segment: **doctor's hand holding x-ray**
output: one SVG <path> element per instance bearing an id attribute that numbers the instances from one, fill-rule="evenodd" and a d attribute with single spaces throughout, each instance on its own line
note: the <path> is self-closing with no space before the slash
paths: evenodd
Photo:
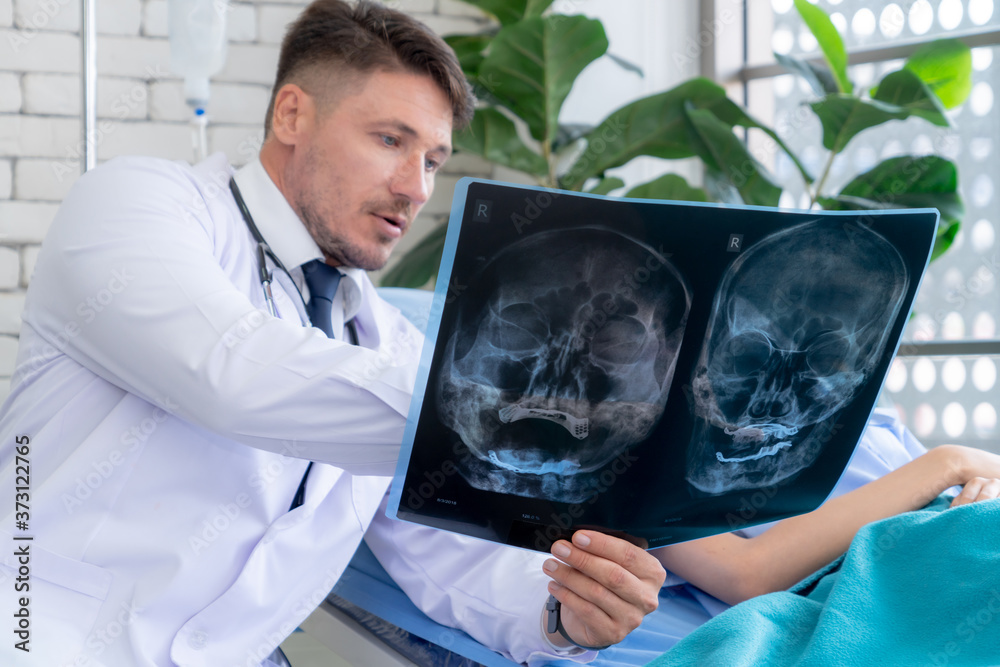
<path id="1" fill-rule="evenodd" d="M 473 101 L 454 53 L 425 27 L 393 9 L 318 0 L 290 27 L 282 49 L 260 157 L 235 172 L 220 154 L 193 166 L 147 158 L 118 158 L 84 175 L 68 194 L 49 231 L 29 287 L 11 393 L 0 414 L 0 488 L 14 487 L 13 446 L 30 437 L 32 502 L 32 652 L 0 644 L 0 664 L 36 665 L 91 664 L 115 667 L 258 665 L 321 602 L 344 570 L 362 536 L 402 588 L 433 619 L 463 628 L 482 643 L 524 662 L 538 656 L 592 658 L 583 648 L 617 643 L 654 609 L 665 571 L 650 554 L 615 538 L 584 530 L 554 546 L 552 558 L 388 519 L 380 507 L 398 456 L 422 342 L 416 329 L 378 296 L 364 271 L 381 268 L 433 191 L 435 174 L 451 153 L 451 131 L 469 122 Z M 309 273 L 322 263 L 342 274 L 327 310 L 329 321 L 308 326 Z M 268 297 L 261 286 L 260 246 L 236 203 L 238 191 L 266 246 L 265 260 L 274 277 Z M 549 593 L 561 602 L 561 633 L 547 631 Z M 0 613 L 10 613 L 11 595 L 3 595 Z M 0 526 L 2 537 L 15 523 L 9 515 Z"/>

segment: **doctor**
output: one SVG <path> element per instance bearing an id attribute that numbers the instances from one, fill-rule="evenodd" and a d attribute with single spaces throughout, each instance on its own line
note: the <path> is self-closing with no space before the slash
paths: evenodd
<path id="1" fill-rule="evenodd" d="M 420 335 L 396 310 L 379 299 L 364 272 L 381 267 L 432 192 L 436 172 L 449 157 L 451 130 L 468 122 L 473 101 L 453 52 L 421 23 L 377 4 L 316 0 L 290 28 L 284 40 L 260 158 L 235 173 L 220 154 L 194 166 L 146 158 L 119 158 L 83 176 L 66 198 L 43 246 L 27 297 L 15 379 L 0 419 L 0 485 L 8 511 L 0 524 L 1 613 L 20 633 L 0 643 L 0 665 L 161 667 L 165 665 L 256 667 L 326 597 L 364 536 L 391 575 L 433 619 L 456 626 L 519 662 L 544 655 L 594 656 L 541 626 L 548 593 L 561 601 L 563 631 L 576 645 L 599 646 L 618 642 L 654 608 L 664 571 L 653 557 L 622 541 L 586 531 L 554 546 L 552 559 L 386 519 L 380 508 L 399 450 L 421 344 Z M 267 297 L 261 283 L 261 254 L 274 279 Z"/>

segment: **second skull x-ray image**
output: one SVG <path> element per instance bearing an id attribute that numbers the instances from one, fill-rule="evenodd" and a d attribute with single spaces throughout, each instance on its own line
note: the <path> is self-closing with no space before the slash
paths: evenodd
<path id="1" fill-rule="evenodd" d="M 814 462 L 829 439 L 824 425 L 835 419 L 870 378 L 885 350 L 891 324 L 899 313 L 908 283 L 907 269 L 898 250 L 879 234 L 863 226 L 853 229 L 829 220 L 802 223 L 768 236 L 743 252 L 729 267 L 716 291 L 709 325 L 692 379 L 695 425 L 688 451 L 687 480 L 703 493 L 716 494 L 782 483 Z"/>
<path id="2" fill-rule="evenodd" d="M 435 299 L 434 315 L 392 496 L 396 517 L 538 550 L 581 526 L 616 533 L 650 548 L 812 511 L 829 494 L 848 462 L 874 404 L 903 327 L 934 238 L 937 215 L 932 211 L 835 214 L 612 199 L 470 180 L 460 185 Z"/>

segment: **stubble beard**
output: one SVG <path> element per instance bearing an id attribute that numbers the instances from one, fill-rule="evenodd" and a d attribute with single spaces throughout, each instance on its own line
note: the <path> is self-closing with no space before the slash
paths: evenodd
<path id="1" fill-rule="evenodd" d="M 378 240 L 380 248 L 388 248 L 388 252 L 380 252 L 376 249 L 368 250 L 340 236 L 334 235 L 324 223 L 324 216 L 316 211 L 314 207 L 307 203 L 300 206 L 300 218 L 327 260 L 334 260 L 338 265 L 349 268 L 357 268 L 367 271 L 375 271 L 381 269 L 387 262 L 395 239 L 380 235 Z"/>

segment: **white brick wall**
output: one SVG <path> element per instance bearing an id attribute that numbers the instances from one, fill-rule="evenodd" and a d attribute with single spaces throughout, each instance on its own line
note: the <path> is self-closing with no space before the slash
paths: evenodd
<path id="1" fill-rule="evenodd" d="M 227 18 L 227 35 L 230 42 L 254 42 L 257 38 L 258 24 L 256 7 L 251 4 L 230 4 L 230 11 Z"/>
<path id="2" fill-rule="evenodd" d="M 0 200 L 10 199 L 12 194 L 13 178 L 12 165 L 10 160 L 0 160 Z"/>
<path id="3" fill-rule="evenodd" d="M 56 204 L 42 202 L 20 201 L 0 201 L 0 239 L 3 239 L 5 245 L 19 245 L 27 243 L 41 244 L 58 208 Z"/>
<path id="4" fill-rule="evenodd" d="M 17 339 L 12 336 L 0 336 L 0 377 L 6 378 L 1 381 L 6 388 L 5 397 L 9 392 L 9 378 L 13 371 L 17 350 Z"/>
<path id="5" fill-rule="evenodd" d="M 23 115 L 0 115 L 0 154 L 15 157 L 51 157 L 62 158 L 66 156 L 65 147 L 73 145 L 80 139 L 80 121 L 76 118 L 58 118 Z"/>
<path id="6" fill-rule="evenodd" d="M 29 245 L 23 247 L 22 252 L 21 271 L 22 269 L 21 282 L 22 286 L 27 287 L 34 270 L 40 248 L 40 245 Z"/>
<path id="7" fill-rule="evenodd" d="M 9 72 L 0 72 L 0 113 L 16 113 L 21 110 L 22 102 L 22 96 L 20 84 L 20 78 L 17 73 Z M 1 44 L 0 48 L 4 48 Z"/>
<path id="8" fill-rule="evenodd" d="M 17 249 L 8 247 L 0 247 L 0 290 L 5 290 L 16 289 L 20 284 L 21 269 L 20 265 L 21 257 L 20 253 Z"/>
<path id="9" fill-rule="evenodd" d="M 79 168 L 79 158 L 48 159 L 22 158 L 16 161 L 14 168 L 14 192 L 19 199 L 54 202 L 61 202 L 78 176 Z"/>
<path id="10" fill-rule="evenodd" d="M 24 293 L 0 293 L 0 334 L 12 334 L 16 335 L 19 331 L 21 323 L 20 313 L 23 309 L 24 301 Z M 0 355 L 0 366 L 4 365 L 4 359 Z M 0 374 L 9 376 L 9 372 Z"/>
<path id="11" fill-rule="evenodd" d="M 0 48 L 4 49 L 4 57 L 0 59 L 0 70 L 19 72 L 80 73 L 80 48 L 78 35 L 60 32 L 31 31 L 15 29 L 0 29 Z"/>
<path id="12" fill-rule="evenodd" d="M 24 30 L 66 31 L 78 32 L 80 25 L 80 0 L 14 0 L 14 24 Z M 141 0 L 102 0 L 96 3 L 96 25 L 98 34 L 138 35 L 142 11 Z"/>
<path id="13" fill-rule="evenodd" d="M 13 25 L 13 5 L 12 0 L 0 0 L 0 27 L 9 27 Z"/>
<path id="14" fill-rule="evenodd" d="M 24 296 L 42 242 L 60 202 L 81 172 L 79 0 L 0 0 L 0 401 L 7 394 Z M 99 0 L 97 4 L 98 112 L 98 157 L 100 162 L 122 154 L 143 154 L 172 159 L 192 160 L 190 109 L 183 103 L 181 79 L 170 72 L 166 0 Z M 285 29 L 306 3 L 302 0 L 230 0 L 227 24 L 229 47 L 225 68 L 213 79 L 208 136 L 210 151 L 223 150 L 234 164 L 242 165 L 255 156 L 262 140 L 263 118 Z M 390 5 L 414 14 L 442 33 L 477 30 L 484 25 L 476 10 L 453 0 L 390 0 Z M 463 174 L 490 175 L 490 165 L 464 156 L 455 157 L 439 180 L 435 196 L 405 241 L 412 246 L 448 211 L 454 182 Z"/>
<path id="15" fill-rule="evenodd" d="M 271 5 L 261 5 L 258 9 L 259 38 L 261 42 L 280 44 L 285 33 L 287 26 L 300 14 L 300 8 L 295 6 Z"/>

